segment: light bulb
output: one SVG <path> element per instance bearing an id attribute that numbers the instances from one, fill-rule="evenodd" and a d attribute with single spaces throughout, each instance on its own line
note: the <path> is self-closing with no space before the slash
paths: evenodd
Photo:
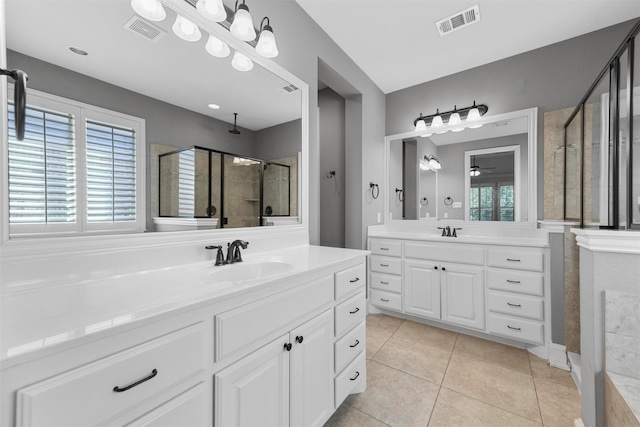
<path id="1" fill-rule="evenodd" d="M 237 51 L 234 54 L 232 61 L 232 66 L 239 71 L 250 71 L 254 66 L 253 61 L 241 53 Z"/>
<path id="2" fill-rule="evenodd" d="M 476 169 L 472 169 L 470 172 L 470 176 L 473 177 L 479 176 L 480 175 L 480 171 Z"/>
<path id="3" fill-rule="evenodd" d="M 209 37 L 205 47 L 208 53 L 215 57 L 222 58 L 228 57 L 230 54 L 230 49 L 228 45 L 213 35 L 209 35 Z"/>
<path id="4" fill-rule="evenodd" d="M 255 49 L 262 56 L 266 58 L 275 58 L 279 53 L 276 43 L 275 37 L 270 26 L 266 25 L 261 32 L 258 42 Z"/>
<path id="5" fill-rule="evenodd" d="M 252 41 L 256 38 L 256 34 L 248 7 L 244 3 L 239 5 L 233 18 L 233 22 L 230 28 L 231 33 L 237 38 L 244 41 Z"/>
<path id="6" fill-rule="evenodd" d="M 421 119 L 416 122 L 415 131 L 416 132 L 423 132 L 427 130 L 427 126 L 426 123 L 424 119 Z"/>
<path id="7" fill-rule="evenodd" d="M 139 15 L 146 19 L 153 21 L 163 21 L 166 17 L 166 12 L 163 7 L 161 3 L 157 0 L 131 0 L 131 5 L 135 12 Z"/>
<path id="8" fill-rule="evenodd" d="M 196 6 L 197 11 L 203 16 L 215 22 L 222 22 L 226 20 L 227 16 L 222 0 L 199 0 Z"/>
<path id="9" fill-rule="evenodd" d="M 202 35 L 197 25 L 190 21 L 180 15 L 177 15 L 176 20 L 173 25 L 172 28 L 175 34 L 180 38 L 186 41 L 194 42 L 200 40 Z"/>

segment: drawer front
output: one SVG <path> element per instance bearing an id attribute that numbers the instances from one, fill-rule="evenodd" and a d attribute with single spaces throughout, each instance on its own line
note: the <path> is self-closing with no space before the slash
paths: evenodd
<path id="1" fill-rule="evenodd" d="M 435 261 L 451 262 L 458 263 L 478 265 L 484 265 L 484 249 L 480 247 L 459 245 L 460 244 L 452 244 L 450 245 L 436 244 L 405 243 L 405 257 Z"/>
<path id="2" fill-rule="evenodd" d="M 216 360 L 218 361 L 240 350 L 248 352 L 259 347 L 263 344 L 266 337 L 278 333 L 296 320 L 324 307 L 333 302 L 334 298 L 334 277 L 330 275 L 292 289 L 220 314 L 215 317 Z"/>
<path id="3" fill-rule="evenodd" d="M 339 407 L 345 399 L 366 376 L 366 361 L 365 352 L 361 352 L 361 354 L 342 371 L 335 379 L 335 408 Z"/>
<path id="4" fill-rule="evenodd" d="M 398 241 L 372 239 L 370 242 L 370 249 L 372 254 L 386 256 L 401 257 L 402 249 L 402 243 Z"/>
<path id="5" fill-rule="evenodd" d="M 513 250 L 503 249 L 488 249 L 488 265 L 492 267 L 498 267 L 522 270 L 537 271 L 543 271 L 543 255 L 542 251 L 534 249 L 525 251 L 521 247 Z"/>
<path id="6" fill-rule="evenodd" d="M 366 284 L 366 263 L 361 264 L 335 274 L 335 299 L 338 300 L 344 296 L 364 287 Z"/>
<path id="7" fill-rule="evenodd" d="M 519 271 L 488 269 L 487 276 L 488 287 L 491 289 L 534 295 L 539 296 L 543 296 L 543 274 L 521 272 Z"/>
<path id="8" fill-rule="evenodd" d="M 367 316 L 366 315 L 366 299 L 365 292 L 363 291 L 335 307 L 335 333 L 337 338 L 350 329 Z"/>
<path id="9" fill-rule="evenodd" d="M 128 350 L 19 390 L 17 394 L 17 425 L 24 426 L 58 425 L 63 426 L 83 426 L 96 425 L 160 392 L 164 391 L 204 369 L 204 326 L 200 323 L 156 339 Z M 127 390 L 116 392 L 116 387 L 120 390 L 130 387 Z"/>
<path id="10" fill-rule="evenodd" d="M 339 372 L 349 363 L 366 347 L 366 321 L 361 321 L 355 328 L 350 331 L 343 337 L 334 344 L 335 356 L 335 373 Z"/>
<path id="11" fill-rule="evenodd" d="M 402 263 L 400 259 L 391 258 L 375 256 L 370 256 L 370 271 L 377 272 L 389 274 L 400 275 L 401 273 L 401 267 Z"/>
<path id="12" fill-rule="evenodd" d="M 377 273 L 371 273 L 371 288 L 381 290 L 393 292 L 397 293 L 401 293 L 402 289 L 402 278 L 399 276 L 394 276 Z"/>
<path id="13" fill-rule="evenodd" d="M 536 297 L 509 293 L 493 292 L 488 292 L 488 306 L 490 311 L 521 317 L 525 317 L 536 320 L 543 320 L 544 311 L 543 310 L 543 299 Z"/>
<path id="14" fill-rule="evenodd" d="M 371 304 L 380 308 L 393 310 L 398 311 L 402 311 L 402 302 L 401 295 L 382 291 L 375 290 L 371 290 L 370 299 Z"/>
<path id="15" fill-rule="evenodd" d="M 543 323 L 541 322 L 491 313 L 488 313 L 488 332 L 520 341 L 538 344 L 543 344 Z"/>

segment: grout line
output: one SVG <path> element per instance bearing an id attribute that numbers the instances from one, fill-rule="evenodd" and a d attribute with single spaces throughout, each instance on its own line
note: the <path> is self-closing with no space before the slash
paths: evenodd
<path id="1" fill-rule="evenodd" d="M 373 360 L 375 356 L 393 336 L 399 328 L 406 320 L 403 320 L 400 324 L 390 335 L 387 339 L 376 351 L 371 357 L 369 360 Z"/>
<path id="2" fill-rule="evenodd" d="M 355 407 L 356 406 L 351 406 L 352 408 L 365 415 L 378 421 L 387 426 L 391 426 L 390 425 L 383 421 L 364 411 L 360 409 Z"/>
<path id="3" fill-rule="evenodd" d="M 445 379 L 454 351 L 460 333 L 456 333 L 455 341 L 454 341 L 446 368 L 445 368 L 443 376 L 440 384 L 438 390 L 434 403 L 429 415 L 429 419 L 427 423 L 427 427 L 428 427 L 431 421 L 435 408 L 438 403 L 439 396 L 444 384 Z"/>
<path id="4" fill-rule="evenodd" d="M 538 396 L 538 393 L 536 383 L 534 378 L 532 377 L 534 388 L 535 393 L 536 397 L 536 403 L 537 401 L 541 421 L 544 427 L 545 424 L 545 420 L 544 420 L 540 404 L 540 400 Z"/>

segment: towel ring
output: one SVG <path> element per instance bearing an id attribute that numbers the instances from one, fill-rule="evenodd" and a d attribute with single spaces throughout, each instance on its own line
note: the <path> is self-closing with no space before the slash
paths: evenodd
<path id="1" fill-rule="evenodd" d="M 420 199 L 420 204 L 422 207 L 426 207 L 429 203 L 428 199 L 426 198 L 428 197 L 422 197 L 424 198 Z"/>
<path id="2" fill-rule="evenodd" d="M 396 188 L 395 190 L 399 201 L 402 202 L 404 202 L 404 194 L 403 189 Z"/>
<path id="3" fill-rule="evenodd" d="M 370 182 L 370 188 L 371 194 L 373 199 L 377 199 L 379 196 L 379 188 L 378 184 L 374 184 L 373 182 Z"/>
<path id="4" fill-rule="evenodd" d="M 448 197 L 444 199 L 444 204 L 447 206 L 451 206 L 453 203 L 453 199 L 450 197 Z"/>

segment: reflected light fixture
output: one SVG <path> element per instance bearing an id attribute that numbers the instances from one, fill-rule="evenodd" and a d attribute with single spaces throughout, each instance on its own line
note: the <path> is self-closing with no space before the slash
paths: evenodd
<path id="1" fill-rule="evenodd" d="M 476 105 L 475 100 L 472 106 L 459 109 L 455 105 L 453 110 L 441 113 L 438 108 L 435 114 L 423 117 L 422 113 L 414 120 L 415 132 L 423 136 L 429 136 L 433 133 L 443 134 L 450 130 L 454 132 L 459 132 L 467 128 L 477 128 L 482 126 L 482 123 L 476 123 L 488 111 L 488 107 L 484 104 Z"/>
<path id="2" fill-rule="evenodd" d="M 227 16 L 222 0 L 198 0 L 196 7 L 197 11 L 203 16 L 212 21 L 217 22 L 222 22 L 226 20 Z"/>
<path id="3" fill-rule="evenodd" d="M 441 169 L 441 165 L 438 159 L 432 154 L 428 155 L 430 156 L 423 156 L 423 157 L 420 161 L 420 169 L 423 170 L 431 170 L 436 171 Z"/>
<path id="4" fill-rule="evenodd" d="M 236 0 L 234 17 L 230 29 L 232 35 L 241 40 L 246 41 L 253 41 L 256 37 L 256 33 L 253 24 L 252 18 L 250 14 L 249 9 L 246 5 L 244 0 L 242 0 L 242 4 L 238 5 L 239 0 Z"/>
<path id="5" fill-rule="evenodd" d="M 159 0 L 131 0 L 131 5 L 135 12 L 142 17 L 151 21 L 163 21 L 166 17 L 166 12 Z"/>
<path id="6" fill-rule="evenodd" d="M 230 54 L 230 50 L 229 46 L 218 38 L 210 34 L 205 47 L 208 53 L 215 57 L 222 58 L 228 57 Z"/>
<path id="7" fill-rule="evenodd" d="M 266 58 L 273 58 L 277 57 L 279 53 L 276 42 L 272 27 L 270 25 L 269 18 L 265 17 L 261 22 L 260 27 L 260 33 L 257 44 L 255 48 L 258 54 Z M 266 25 L 263 25 L 265 21 L 266 19 Z"/>
<path id="8" fill-rule="evenodd" d="M 472 161 L 473 165 L 470 167 L 470 171 L 469 173 L 471 177 L 476 177 L 480 175 L 480 170 L 479 166 L 475 165 L 475 156 L 472 156 Z"/>
<path id="9" fill-rule="evenodd" d="M 241 71 L 250 71 L 254 66 L 253 61 L 247 57 L 243 54 L 237 51 L 235 51 L 232 61 L 232 65 L 236 70 Z"/>
<path id="10" fill-rule="evenodd" d="M 186 41 L 194 42 L 200 40 L 201 36 L 202 36 L 199 27 L 189 20 L 185 18 L 178 14 L 172 28 L 175 34 L 180 38 Z"/>

